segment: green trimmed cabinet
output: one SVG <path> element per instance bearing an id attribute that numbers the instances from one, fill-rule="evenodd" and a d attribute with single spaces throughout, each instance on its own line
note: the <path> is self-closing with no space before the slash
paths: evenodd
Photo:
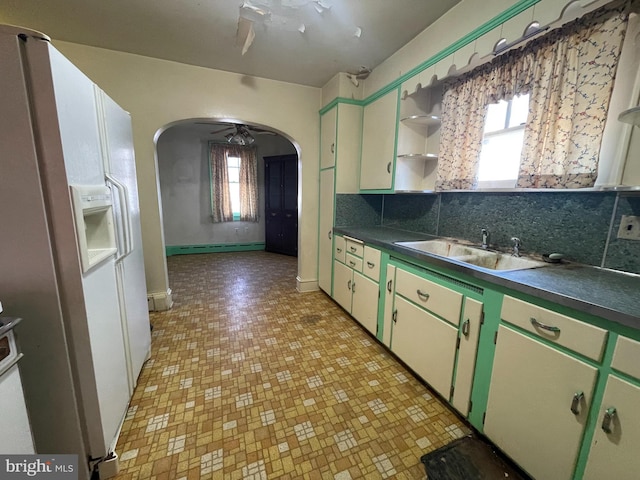
<path id="1" fill-rule="evenodd" d="M 360 190 L 392 190 L 394 178 L 398 102 L 399 90 L 393 89 L 375 100 L 364 107 L 362 130 L 362 151 L 360 171 Z"/>
<path id="2" fill-rule="evenodd" d="M 624 337 L 618 337 L 611 366 L 618 374 L 608 374 L 604 395 L 598 413 L 598 421 L 593 439 L 591 443 L 589 455 L 583 479 L 588 480 L 614 479 L 619 480 L 636 480 L 640 471 L 640 457 L 637 452 L 640 444 L 640 366 L 640 342 Z"/>
<path id="3" fill-rule="evenodd" d="M 332 270 L 333 248 L 334 200 L 334 184 L 335 168 L 329 168 L 320 172 L 319 224 L 318 269 L 318 277 L 319 287 L 328 294 L 332 295 Z"/>
<path id="4" fill-rule="evenodd" d="M 379 288 L 380 251 L 367 246 L 355 239 L 344 239 L 344 237 L 336 237 L 336 258 L 334 262 L 334 275 L 333 298 L 365 328 L 375 336 L 377 331 Z"/>
<path id="5" fill-rule="evenodd" d="M 335 221 L 334 208 L 335 194 L 358 193 L 358 162 L 360 155 L 360 149 L 362 114 L 362 106 L 348 103 L 339 103 L 323 113 L 320 119 L 320 166 L 318 276 L 319 287 L 328 294 L 332 295 L 333 233 L 333 228 Z"/>
<path id="6" fill-rule="evenodd" d="M 607 331 L 572 318 L 505 295 L 502 306 L 501 317 L 504 323 L 498 328 L 493 366 L 483 433 L 534 478 L 568 480 L 573 476 L 594 397 L 594 391 L 598 375 L 598 367 L 580 358 L 585 357 L 597 362 L 601 361 L 607 337 Z M 579 355 L 570 355 L 567 349 Z"/>
<path id="7" fill-rule="evenodd" d="M 399 265 L 389 264 L 386 269 L 385 300 L 382 340 L 395 354 L 442 396 L 453 404 L 463 415 L 467 416 L 470 404 L 479 334 L 483 315 L 483 303 L 467 297 L 425 273 Z"/>

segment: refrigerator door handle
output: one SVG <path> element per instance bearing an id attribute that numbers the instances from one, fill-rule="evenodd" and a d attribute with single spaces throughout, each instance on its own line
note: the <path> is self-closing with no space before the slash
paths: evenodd
<path id="1" fill-rule="evenodd" d="M 118 194 L 120 210 L 121 215 L 124 240 L 124 251 L 120 253 L 115 260 L 117 262 L 121 260 L 133 251 L 132 230 L 129 206 L 129 199 L 127 187 L 110 174 L 106 174 L 105 176 L 108 182 L 110 182 L 116 189 Z"/>

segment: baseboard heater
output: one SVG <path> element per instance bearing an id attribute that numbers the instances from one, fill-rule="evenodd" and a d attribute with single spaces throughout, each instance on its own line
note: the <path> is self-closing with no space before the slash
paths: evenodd
<path id="1" fill-rule="evenodd" d="M 257 251 L 261 250 L 265 250 L 265 242 L 258 242 L 255 243 L 218 244 L 177 246 L 166 246 L 166 255 L 167 257 L 175 255 L 188 254 L 208 253 L 225 252 Z"/>

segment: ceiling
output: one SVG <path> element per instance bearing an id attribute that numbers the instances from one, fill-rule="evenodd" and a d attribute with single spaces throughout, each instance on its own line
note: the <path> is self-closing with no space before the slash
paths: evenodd
<path id="1" fill-rule="evenodd" d="M 1 0 L 0 5 L 0 22 L 26 27 L 43 32 L 53 39 L 83 44 L 200 66 L 316 87 L 321 87 L 338 72 L 357 72 L 362 66 L 373 69 L 461 0 L 45 0 Z"/>

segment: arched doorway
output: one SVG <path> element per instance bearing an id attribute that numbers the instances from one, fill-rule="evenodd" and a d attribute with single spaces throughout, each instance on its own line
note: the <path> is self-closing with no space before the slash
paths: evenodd
<path id="1" fill-rule="evenodd" d="M 269 127 L 227 119 L 191 119 L 174 123 L 168 126 L 157 136 L 156 147 L 165 247 L 168 256 L 177 254 L 251 250 L 265 250 L 267 226 L 265 211 L 266 206 L 265 157 L 274 157 L 295 155 L 298 159 L 298 148 L 285 134 Z M 226 144 L 237 141 L 234 136 L 249 134 L 251 146 L 255 146 L 257 159 L 259 214 L 257 222 L 232 221 L 217 223 L 212 222 L 211 197 L 211 180 L 209 166 L 210 143 Z M 296 161 L 296 173 L 300 163 Z"/>

